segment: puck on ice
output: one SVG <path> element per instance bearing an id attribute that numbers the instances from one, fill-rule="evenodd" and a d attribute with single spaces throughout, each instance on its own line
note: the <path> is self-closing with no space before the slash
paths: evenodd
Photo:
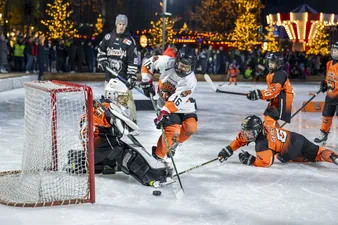
<path id="1" fill-rule="evenodd" d="M 161 195 L 161 191 L 157 190 L 155 190 L 154 192 L 153 190 L 153 195 L 156 196 L 160 196 Z"/>

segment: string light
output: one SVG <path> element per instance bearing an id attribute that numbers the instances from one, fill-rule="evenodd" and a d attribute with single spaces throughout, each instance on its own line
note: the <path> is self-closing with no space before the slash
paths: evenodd
<path id="1" fill-rule="evenodd" d="M 235 42 L 235 46 L 240 50 L 251 50 L 253 46 L 257 43 L 259 26 L 257 23 L 256 18 L 254 14 L 248 11 L 242 15 L 236 20 L 235 24 L 236 26 L 233 32 L 229 35 L 230 39 L 234 41 Z"/>
<path id="2" fill-rule="evenodd" d="M 313 38 L 308 44 L 309 48 L 307 52 L 307 54 L 311 54 L 318 55 L 318 54 L 325 55 L 329 54 L 329 43 L 328 34 L 326 33 L 324 24 L 320 24 L 316 26 L 318 27 L 317 28 Z"/>
<path id="3" fill-rule="evenodd" d="M 265 40 L 267 40 L 266 49 L 264 49 L 263 47 L 263 53 L 266 50 L 266 51 L 273 52 L 279 52 L 280 50 L 279 45 L 274 36 L 274 26 L 272 25 L 266 27 L 267 33 L 265 36 Z"/>
<path id="4" fill-rule="evenodd" d="M 102 34 L 103 28 L 103 21 L 102 16 L 100 13 L 97 19 L 97 21 L 95 25 L 95 31 L 93 35 L 93 37 L 98 36 L 101 32 Z"/>
<path id="5" fill-rule="evenodd" d="M 62 39 L 66 37 L 73 37 L 77 34 L 78 30 L 74 27 L 75 25 L 74 21 L 70 21 L 70 17 L 73 12 L 71 10 L 67 10 L 70 5 L 70 3 L 69 2 L 65 2 L 62 0 L 55 0 L 53 4 L 47 4 L 48 10 L 47 8 L 46 13 L 53 19 L 49 20 L 43 20 L 40 22 L 48 28 L 47 37 L 48 37 L 52 39 Z"/>

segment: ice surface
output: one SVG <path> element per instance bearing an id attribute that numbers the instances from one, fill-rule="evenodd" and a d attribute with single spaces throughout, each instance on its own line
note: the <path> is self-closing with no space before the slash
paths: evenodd
<path id="1" fill-rule="evenodd" d="M 152 195 L 154 188 L 142 186 L 134 179 L 121 173 L 110 176 L 96 176 L 96 204 L 91 204 L 38 208 L 16 208 L 0 205 L 0 225 L 34 225 L 38 224 L 87 225 L 138 224 L 168 224 L 172 225 L 185 224 L 202 224 L 273 225 L 286 224 L 290 225 L 301 224 L 338 224 L 338 194 L 337 190 L 338 178 L 338 167 L 330 163 L 284 164 L 277 162 L 269 168 L 258 168 L 246 166 L 239 163 L 237 151 L 229 160 L 223 163 L 215 162 L 187 173 L 181 176 L 185 191 L 184 197 L 178 200 L 175 195 L 179 190 L 178 182 L 161 189 L 162 195 L 158 197 Z M 267 103 L 262 101 L 252 102 L 241 96 L 214 93 L 206 82 L 199 82 L 194 96 L 198 107 L 198 131 L 176 151 L 175 160 L 179 172 L 215 158 L 222 147 L 230 143 L 235 137 L 240 128 L 241 121 L 249 114 L 262 115 Z M 17 89 L 0 93 L 0 171 L 20 169 L 23 140 L 24 89 Z M 321 113 L 307 113 L 301 112 L 285 128 L 302 133 L 311 141 L 318 135 L 321 122 Z M 137 139 L 150 151 L 152 145 L 156 144 L 160 131 L 156 130 L 152 121 L 156 115 L 153 111 L 137 111 L 138 124 L 141 129 Z M 320 83 L 294 84 L 295 96 L 293 111 L 297 110 L 310 97 L 308 92 L 317 92 Z M 241 91 L 267 87 L 263 84 L 239 83 L 238 87 L 223 85 L 224 90 Z M 327 146 L 337 150 L 338 138 L 337 130 L 338 120 L 335 116 Z M 103 92 L 103 82 L 98 83 L 87 83 L 92 86 L 97 99 Z M 242 148 L 254 154 L 253 145 Z M 325 94 L 320 94 L 314 101 L 324 100 Z M 139 95 L 135 90 L 134 95 Z"/>

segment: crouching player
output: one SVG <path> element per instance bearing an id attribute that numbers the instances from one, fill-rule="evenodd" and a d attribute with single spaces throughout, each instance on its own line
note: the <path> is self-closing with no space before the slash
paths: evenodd
<path id="1" fill-rule="evenodd" d="M 154 121 L 157 129 L 161 129 L 161 126 L 163 126 L 168 145 L 163 134 L 159 138 L 156 146 L 153 147 L 153 156 L 157 159 L 164 159 L 166 156 L 171 157 L 168 153 L 168 147 L 171 149 L 171 156 L 173 156 L 179 145 L 189 139 L 197 130 L 197 117 L 195 105 L 190 99 L 190 98 L 196 87 L 197 81 L 193 71 L 196 63 L 196 57 L 194 51 L 188 47 L 182 47 L 178 53 L 176 59 L 166 56 L 155 56 L 148 59 L 142 66 L 142 80 L 141 87 L 143 88 L 144 94 L 148 97 L 155 95 L 155 89 L 152 82 L 154 71 L 158 70 L 160 73 L 159 82 L 157 92 L 159 96 L 157 103 L 160 110 L 158 117 Z"/>
<path id="2" fill-rule="evenodd" d="M 335 152 L 320 146 L 315 145 L 303 136 L 303 135 L 280 128 L 277 121 L 279 117 L 272 113 L 270 115 L 266 113 L 264 122 L 258 117 L 254 115 L 247 117 L 241 124 L 242 129 L 236 138 L 232 143 L 221 150 L 218 155 L 221 162 L 226 160 L 234 153 L 232 152 L 251 142 L 255 142 L 255 146 L 256 156 L 251 155 L 246 151 L 239 154 L 239 159 L 242 164 L 253 165 L 259 167 L 268 167 L 272 165 L 275 157 L 283 163 L 290 161 L 299 162 L 310 162 L 321 161 L 332 162 L 338 165 L 338 156 Z"/>
<path id="3" fill-rule="evenodd" d="M 156 181 L 163 183 L 167 182 L 167 178 L 172 178 L 172 170 L 164 161 L 155 159 L 151 154 L 146 151 L 136 138 L 131 135 L 131 131 L 138 129 L 138 126 L 133 122 L 130 110 L 121 104 L 125 99 L 121 98 L 121 93 L 113 93 L 117 90 L 124 91 L 117 86 L 125 84 L 113 78 L 105 88 L 108 98 L 99 99 L 100 103 L 94 100 L 93 109 L 94 133 L 94 151 L 95 173 L 112 174 L 119 170 L 133 177 L 143 185 L 151 185 Z M 85 160 L 77 160 L 82 157 L 83 151 L 69 151 L 68 156 L 73 171 L 79 171 L 79 167 L 84 168 L 84 165 L 79 165 L 78 162 L 85 162 Z M 86 126 L 84 126 L 84 120 L 80 120 L 80 138 L 86 131 Z M 128 91 L 126 87 L 126 97 Z M 113 97 L 118 95 L 118 99 Z M 84 144 L 86 140 L 82 140 Z"/>

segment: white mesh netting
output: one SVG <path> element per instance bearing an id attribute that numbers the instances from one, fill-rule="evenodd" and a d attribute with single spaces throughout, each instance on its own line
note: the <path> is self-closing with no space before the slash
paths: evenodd
<path id="1" fill-rule="evenodd" d="M 68 204 L 71 199 L 74 203 L 83 202 L 90 197 L 90 188 L 88 152 L 88 139 L 87 132 L 83 132 L 85 141 L 79 139 L 80 124 L 79 126 L 81 115 L 88 126 L 88 113 L 87 108 L 88 96 L 87 89 L 81 87 L 61 85 L 50 82 L 31 82 L 25 84 L 25 104 L 24 147 L 21 171 L 12 171 L 0 173 L 0 202 L 4 204 L 17 205 L 29 205 L 34 206 L 60 204 Z"/>

